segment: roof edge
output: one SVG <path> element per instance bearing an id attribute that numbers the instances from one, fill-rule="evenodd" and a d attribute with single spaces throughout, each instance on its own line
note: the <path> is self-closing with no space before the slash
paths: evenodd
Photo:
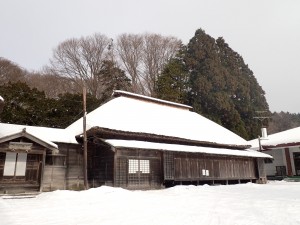
<path id="1" fill-rule="evenodd" d="M 287 143 L 283 143 L 277 144 L 271 145 L 273 144 L 268 144 L 264 145 L 263 143 L 262 147 L 265 149 L 281 148 L 294 147 L 300 146 L 300 142 L 291 142 Z"/>
<path id="2" fill-rule="evenodd" d="M 118 130 L 100 127 L 93 127 L 87 131 L 87 136 L 96 138 L 105 139 L 115 139 L 132 140 L 141 141 L 156 142 L 168 144 L 174 144 L 194 146 L 208 147 L 223 148 L 227 148 L 235 150 L 244 150 L 250 147 L 250 145 L 237 145 L 223 144 L 212 142 L 194 140 L 177 137 L 174 137 L 154 134 L 138 132 L 134 132 Z M 82 135 L 77 135 L 75 139 L 79 142 L 82 142 Z"/>
<path id="3" fill-rule="evenodd" d="M 43 146 L 56 153 L 57 151 L 58 153 L 58 147 L 55 143 L 48 141 L 46 141 L 26 131 L 25 127 L 23 130 L 6 136 L 1 137 L 0 139 L 0 143 L 1 143 L 17 138 L 21 137 L 25 137 Z"/>
<path id="4" fill-rule="evenodd" d="M 154 103 L 170 106 L 187 110 L 189 110 L 193 109 L 193 107 L 183 104 L 169 101 L 160 99 L 147 96 L 137 94 L 120 90 L 116 90 L 113 92 L 113 96 L 115 97 L 119 97 L 122 96 L 131 98 L 135 99 L 142 100 Z"/>

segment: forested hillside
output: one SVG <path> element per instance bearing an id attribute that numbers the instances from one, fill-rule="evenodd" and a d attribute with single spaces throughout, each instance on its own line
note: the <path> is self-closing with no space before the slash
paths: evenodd
<path id="1" fill-rule="evenodd" d="M 115 41 L 102 34 L 97 34 L 77 39 L 68 39 L 59 44 L 53 51 L 53 55 L 48 64 L 40 71 L 27 71 L 8 59 L 0 58 L 0 96 L 4 97 L 5 103 L 0 118 L 2 122 L 54 127 L 66 127 L 75 120 L 82 116 L 82 86 L 86 85 L 88 92 L 88 112 L 92 110 L 108 100 L 115 89 L 120 89 L 163 99 L 191 105 L 195 111 L 211 119 L 247 139 L 256 138 L 260 133 L 260 122 L 255 118 L 258 111 L 264 111 L 271 115 L 269 122 L 269 133 L 277 132 L 300 125 L 300 114 L 270 112 L 263 89 L 258 83 L 253 73 L 241 56 L 230 47 L 222 37 L 215 39 L 199 28 L 186 46 L 174 37 L 166 37 L 156 34 L 123 34 L 118 36 Z"/>

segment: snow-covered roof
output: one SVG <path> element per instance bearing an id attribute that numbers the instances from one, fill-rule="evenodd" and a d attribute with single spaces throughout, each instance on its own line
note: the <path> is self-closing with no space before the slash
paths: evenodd
<path id="1" fill-rule="evenodd" d="M 300 127 L 296 127 L 298 128 L 295 128 L 284 131 L 269 135 L 268 136 L 267 138 L 263 139 L 260 140 L 262 146 L 274 147 L 274 148 L 282 146 L 295 146 L 299 145 L 300 147 Z M 258 148 L 259 144 L 258 139 L 255 139 L 248 142 L 254 148 Z"/>
<path id="2" fill-rule="evenodd" d="M 0 101 L 4 101 L 4 100 L 2 96 L 0 96 Z"/>
<path id="3" fill-rule="evenodd" d="M 0 143 L 1 143 L 12 140 L 16 138 L 23 137 L 25 137 L 36 142 L 45 147 L 51 150 L 56 153 L 58 152 L 58 146 L 54 143 L 50 141 L 32 134 L 29 132 L 27 132 L 25 128 L 24 129 L 15 133 L 10 134 L 5 136 L 0 137 Z"/>
<path id="4" fill-rule="evenodd" d="M 22 125 L 14 124 L 0 123 L 0 138 L 11 135 L 15 134 L 22 131 L 25 127 L 27 133 L 28 133 L 46 142 L 65 143 L 70 143 L 77 144 L 77 142 L 75 138 L 75 134 L 73 134 L 69 132 L 64 129 L 52 128 L 45 127 L 31 126 Z"/>
<path id="5" fill-rule="evenodd" d="M 273 158 L 270 155 L 253 150 L 248 149 L 244 150 L 236 150 L 221 148 L 200 147 L 198 146 L 191 146 L 172 144 L 157 143 L 141 141 L 123 140 L 118 140 L 108 139 L 110 140 L 105 140 L 103 141 L 115 147 L 121 147 L 134 148 L 159 150 L 172 151 L 184 152 L 197 153 L 203 153 L 221 155 L 244 156 L 248 157 L 263 158 Z"/>
<path id="6" fill-rule="evenodd" d="M 151 97 L 137 94 L 124 91 L 119 90 L 115 90 L 117 91 L 114 91 L 113 95 L 117 97 L 120 96 L 125 96 L 133 98 L 138 98 L 136 99 L 147 101 L 154 102 L 159 104 L 163 104 L 176 107 L 187 109 L 192 109 L 192 107 L 187 105 L 182 104 L 169 101 L 164 100 Z"/>
<path id="7" fill-rule="evenodd" d="M 190 111 L 185 108 L 173 107 L 167 104 L 162 104 L 162 102 L 151 101 L 147 101 L 148 97 L 142 98 L 142 96 L 137 97 L 128 95 L 124 96 L 122 95 L 115 98 L 89 113 L 86 118 L 87 129 L 89 129 L 96 126 L 106 128 L 123 131 L 137 132 L 175 137 L 193 140 L 220 144 L 233 145 L 233 146 L 240 145 L 246 146 L 248 145 L 247 141 L 234 133 L 214 122 L 194 112 Z M 82 123 L 82 117 L 65 129 L 73 133 L 80 134 L 83 132 Z"/>

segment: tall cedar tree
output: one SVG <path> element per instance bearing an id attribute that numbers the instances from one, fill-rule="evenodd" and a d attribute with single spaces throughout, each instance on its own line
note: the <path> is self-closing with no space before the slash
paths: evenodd
<path id="1" fill-rule="evenodd" d="M 186 47 L 182 47 L 181 52 L 177 58 L 169 63 L 158 80 L 158 86 L 176 86 L 173 82 L 179 81 L 178 86 L 182 86 L 182 79 L 173 78 L 180 74 L 188 77 L 188 83 L 180 94 L 171 92 L 162 88 L 157 88 L 158 95 L 167 100 L 174 100 L 178 95 L 187 97 L 179 102 L 191 105 L 195 111 L 209 118 L 241 136 L 247 139 L 256 138 L 260 131 L 260 125 L 254 117 L 257 110 L 269 110 L 265 97 L 265 93 L 259 85 L 252 72 L 244 62 L 241 56 L 230 48 L 222 38 L 215 39 L 208 35 L 201 29 L 198 29 L 195 34 Z M 167 68 L 178 68 L 173 72 Z"/>

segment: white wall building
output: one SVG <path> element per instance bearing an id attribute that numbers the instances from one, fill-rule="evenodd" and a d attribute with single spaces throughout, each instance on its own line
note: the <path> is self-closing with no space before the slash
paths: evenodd
<path id="1" fill-rule="evenodd" d="M 260 139 L 260 141 L 257 139 L 249 141 L 252 146 L 252 148 L 257 149 L 272 156 L 273 156 L 273 161 L 268 161 L 266 164 L 266 172 L 268 177 L 277 176 L 281 177 L 288 176 L 300 176 L 300 127 L 295 128 L 291 129 L 285 131 L 270 135 L 266 137 Z"/>

